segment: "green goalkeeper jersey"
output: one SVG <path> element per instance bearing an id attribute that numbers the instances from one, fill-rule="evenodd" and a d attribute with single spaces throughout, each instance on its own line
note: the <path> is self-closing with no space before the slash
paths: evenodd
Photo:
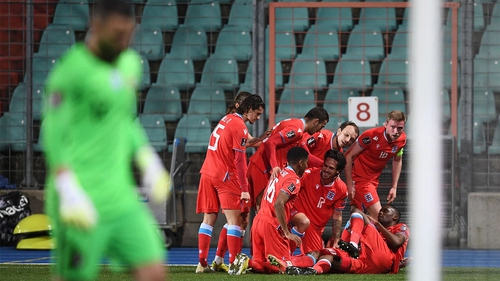
<path id="1" fill-rule="evenodd" d="M 77 44 L 66 53 L 54 67 L 47 80 L 43 114 L 43 126 L 44 130 L 42 142 L 48 167 L 47 186 L 48 212 L 57 210 L 58 203 L 54 185 L 54 177 L 56 169 L 67 166 L 75 173 L 82 187 L 93 202 L 98 213 L 110 218 L 115 214 L 138 203 L 131 167 L 133 156 L 136 150 L 147 143 L 147 138 L 139 122 L 135 120 L 136 90 L 141 77 L 142 68 L 139 55 L 131 50 L 123 51 L 112 64 L 95 56 L 84 44 Z"/>

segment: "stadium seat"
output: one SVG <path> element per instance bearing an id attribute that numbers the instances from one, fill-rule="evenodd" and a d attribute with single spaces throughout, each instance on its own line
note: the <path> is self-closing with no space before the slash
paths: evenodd
<path id="1" fill-rule="evenodd" d="M 476 120 L 474 120 L 473 123 L 473 153 L 476 154 L 481 154 L 485 152 L 487 147 L 486 143 L 486 139 L 484 127 L 483 123 Z M 461 151 L 461 126 L 458 126 L 458 138 L 457 147 L 458 151 Z M 458 114 L 459 120 L 458 122 L 462 122 L 460 121 L 461 117 L 461 114 Z"/>
<path id="2" fill-rule="evenodd" d="M 500 58 L 500 32 L 496 31 L 486 30 L 483 34 L 481 41 L 479 52 L 479 56 L 481 57 L 490 58 Z"/>
<path id="3" fill-rule="evenodd" d="M 175 133 L 174 139 L 178 139 L 183 138 L 187 139 L 186 147 L 184 152 L 191 153 L 205 153 L 207 149 L 210 136 L 211 132 L 211 125 L 210 121 L 206 116 L 202 115 L 196 115 L 184 114 L 178 123 L 176 128 Z M 172 146 L 169 146 L 169 153 L 172 150 Z"/>
<path id="4" fill-rule="evenodd" d="M 329 122 L 325 125 L 324 129 L 326 129 L 330 130 L 334 132 L 338 129 L 341 123 L 339 124 L 337 116 L 330 113 L 328 114 L 330 114 L 329 118 Z"/>
<path id="5" fill-rule="evenodd" d="M 366 28 L 368 27 L 375 28 L 383 32 L 396 30 L 397 24 L 395 8 L 363 8 L 360 15 L 359 24 L 360 25 Z"/>
<path id="6" fill-rule="evenodd" d="M 333 82 L 330 87 L 343 87 L 361 89 L 365 89 L 371 86 L 371 73 L 369 61 L 365 58 L 358 55 L 348 55 L 346 54 L 339 60 L 336 67 L 335 74 Z"/>
<path id="7" fill-rule="evenodd" d="M 175 122 L 182 117 L 182 107 L 180 95 L 179 91 L 176 87 L 159 84 L 153 84 L 149 90 L 145 99 L 144 105 L 143 114 L 153 114 L 160 115 L 165 121 L 170 122 Z"/>
<path id="8" fill-rule="evenodd" d="M 474 63 L 474 86 L 482 88 L 488 88 L 494 91 L 500 91 L 500 81 L 499 77 L 500 73 L 500 59 L 489 58 L 480 56 L 476 56 Z"/>
<path id="9" fill-rule="evenodd" d="M 347 49 L 346 54 L 355 57 L 364 57 L 367 59 L 372 61 L 377 60 L 382 60 L 385 56 L 385 52 L 383 36 L 379 30 L 373 30 L 369 27 L 365 27 L 358 25 L 351 32 L 349 37 Z"/>
<path id="10" fill-rule="evenodd" d="M 349 97 L 355 97 L 359 96 L 357 90 L 349 89 L 337 88 L 331 86 L 327 92 L 325 98 L 323 106 L 327 111 L 330 115 L 330 119 L 332 116 L 336 116 L 337 122 L 341 123 L 348 120 L 348 101 Z"/>
<path id="11" fill-rule="evenodd" d="M 310 56 L 314 56 L 323 60 L 335 60 L 339 58 L 340 54 L 339 40 L 337 30 L 332 27 L 324 25 L 312 25 L 309 29 L 305 37 L 303 45 L 302 54 Z"/>
<path id="12" fill-rule="evenodd" d="M 207 37 L 205 30 L 201 27 L 192 25 L 192 26 L 181 25 L 177 30 L 174 35 L 171 49 L 170 54 L 174 55 L 179 58 L 189 58 L 195 61 L 205 60 L 208 56 L 208 52 Z"/>
<path id="13" fill-rule="evenodd" d="M 313 88 L 314 89 L 322 89 L 327 87 L 327 81 L 326 68 L 325 64 L 323 60 L 319 58 L 305 54 L 300 54 L 294 61 L 292 66 L 288 85 L 305 89 Z"/>
<path id="14" fill-rule="evenodd" d="M 391 54 L 392 56 L 403 57 L 407 57 L 409 52 L 409 44 L 408 40 L 409 38 L 409 34 L 407 31 L 403 30 L 398 30 L 395 35 L 391 46 Z"/>
<path id="15" fill-rule="evenodd" d="M 12 95 L 9 106 L 9 112 L 12 114 L 16 113 L 21 114 L 25 114 L 26 110 L 26 98 L 27 86 L 25 83 L 21 82 L 16 87 Z"/>
<path id="16" fill-rule="evenodd" d="M 277 120 L 281 119 L 292 118 L 300 118 L 304 116 L 311 108 L 316 107 L 316 100 L 314 91 L 312 89 L 294 88 L 285 88 L 281 95 L 276 116 Z"/>
<path id="17" fill-rule="evenodd" d="M 378 107 L 379 117 L 387 118 L 386 117 L 388 113 L 394 110 L 400 110 L 407 113 L 405 99 L 403 90 L 399 88 L 390 87 L 390 88 L 383 85 L 375 85 L 370 96 L 374 96 L 378 98 Z"/>
<path id="18" fill-rule="evenodd" d="M 33 150 L 36 152 L 43 152 L 43 141 L 42 141 L 45 128 L 43 128 L 47 125 L 44 126 L 45 122 L 42 122 L 40 126 L 39 134 L 38 136 L 38 140 L 37 142 L 33 144 Z"/>
<path id="19" fill-rule="evenodd" d="M 275 27 L 277 31 L 299 32 L 307 30 L 309 27 L 309 23 L 308 8 L 301 8 L 297 7 L 295 8 L 277 8 L 275 11 Z M 284 2 L 283 0 L 279 2 Z"/>
<path id="20" fill-rule="evenodd" d="M 448 89 L 444 88 L 443 88 L 441 92 L 443 108 L 442 106 L 442 113 L 445 121 L 449 121 L 451 118 L 451 102 L 449 93 Z"/>
<path id="21" fill-rule="evenodd" d="M 474 30 L 477 31 L 481 31 L 485 29 L 485 25 L 483 13 L 483 6 L 480 2 L 476 1 L 472 4 L 474 4 L 474 11 L 473 22 Z M 446 22 L 446 26 L 451 27 L 452 23 L 452 10 L 453 9 L 449 8 L 447 14 Z M 463 9 L 464 8 L 459 8 L 458 11 L 458 24 L 461 28 L 462 24 L 461 13 Z"/>
<path id="22" fill-rule="evenodd" d="M 189 106 L 187 112 L 190 115 L 203 115 L 207 117 L 211 122 L 217 122 L 225 115 L 227 107 L 225 99 L 225 95 L 222 88 L 215 87 L 211 87 L 208 85 L 204 86 L 197 86 L 194 90 L 192 94 L 189 102 Z"/>
<path id="23" fill-rule="evenodd" d="M 33 120 L 37 120 L 37 121 L 41 120 L 42 106 L 42 102 L 45 91 L 44 92 L 45 87 L 41 86 L 33 85 L 32 92 L 32 116 Z"/>
<path id="24" fill-rule="evenodd" d="M 227 57 L 220 55 L 213 54 L 209 57 L 205 63 L 202 73 L 201 82 L 200 84 L 207 85 L 214 87 L 221 87 L 223 90 L 232 91 L 239 86 L 238 68 L 237 63 L 235 59 L 231 57 Z"/>
<path id="25" fill-rule="evenodd" d="M 149 63 L 147 59 L 144 57 L 141 58 L 142 72 L 142 80 L 140 84 L 140 89 L 144 89 L 150 86 L 151 82 L 150 71 Z"/>
<path id="26" fill-rule="evenodd" d="M 446 59 L 451 60 L 452 44 L 452 31 L 451 27 L 445 26 L 444 25 L 442 32 L 443 39 L 444 57 Z M 457 41 L 457 52 L 458 60 L 462 59 L 461 58 L 462 50 L 462 42 L 461 37 L 462 39 L 461 33 L 460 26 L 457 35 L 458 36 Z"/>
<path id="27" fill-rule="evenodd" d="M 276 31 L 275 36 L 275 50 L 274 48 L 276 58 L 282 60 L 282 61 L 286 60 L 290 60 L 294 58 L 296 54 L 296 46 L 294 33 L 289 31 Z M 267 25 L 266 30 L 266 54 L 269 58 L 269 28 Z"/>
<path id="28" fill-rule="evenodd" d="M 168 148 L 167 139 L 167 134 L 164 122 L 162 115 L 156 114 L 142 114 L 138 117 L 148 137 L 150 144 L 154 147 L 157 152 L 160 152 Z"/>
<path id="29" fill-rule="evenodd" d="M 165 53 L 164 42 L 162 33 L 160 29 L 156 27 L 145 27 L 140 24 L 137 24 L 134 33 L 134 38 L 132 38 L 131 47 L 143 56 L 149 60 L 159 60 L 163 58 Z"/>
<path id="30" fill-rule="evenodd" d="M 177 55 L 167 54 L 162 61 L 159 68 L 157 80 L 157 83 L 164 84 L 177 87 L 179 90 L 184 91 L 192 89 L 195 85 L 195 75 L 193 61 L 188 58 L 179 58 Z"/>
<path id="31" fill-rule="evenodd" d="M 222 26 L 221 11 L 220 5 L 218 1 L 208 2 L 205 0 L 191 0 L 188 6 L 185 17 L 184 25 L 189 26 L 197 26 L 204 28 L 206 32 L 211 32 L 220 30 Z"/>
<path id="32" fill-rule="evenodd" d="M 43 54 L 38 53 L 33 55 L 32 60 L 32 79 L 33 85 L 37 85 L 39 86 L 44 85 L 49 72 L 57 61 L 57 58 L 53 57 L 49 57 Z M 27 74 L 24 77 L 24 83 L 30 83 L 27 80 Z"/>
<path id="33" fill-rule="evenodd" d="M 389 85 L 393 84 L 402 87 L 406 87 L 408 83 L 408 75 L 409 69 L 408 71 L 409 62 L 406 57 L 397 57 L 390 55 L 382 62 L 379 73 L 377 85 Z"/>
<path id="34" fill-rule="evenodd" d="M 283 72 L 281 63 L 278 58 L 275 62 L 275 87 L 283 87 Z M 250 60 L 247 68 L 244 82 L 240 86 L 248 88 L 251 88 L 253 85 L 253 62 L 254 61 Z M 266 60 L 265 81 L 267 87 L 269 80 L 269 60 Z"/>
<path id="35" fill-rule="evenodd" d="M 171 31 L 177 29 L 178 25 L 178 14 L 177 5 L 175 0 L 148 0 L 145 4 L 141 19 L 141 24 L 145 29 L 152 30 Z"/>
<path id="36" fill-rule="evenodd" d="M 51 57 L 59 57 L 75 43 L 75 35 L 73 30 L 70 26 L 66 25 L 58 25 L 50 24 L 44 31 L 41 39 L 39 48 L 38 53 L 44 56 Z"/>
<path id="37" fill-rule="evenodd" d="M 90 20 L 89 6 L 87 0 L 61 0 L 57 5 L 55 11 L 53 22 L 53 24 L 62 25 L 66 25 L 70 26 L 73 30 L 80 31 L 84 31 L 88 29 Z"/>
<path id="38" fill-rule="evenodd" d="M 217 41 L 215 50 L 215 54 L 219 55 L 223 55 L 233 57 L 238 61 L 247 61 L 251 58 L 252 54 L 252 44 L 250 32 L 239 26 L 231 26 L 226 25 L 222 29 L 219 34 Z"/>
<path id="39" fill-rule="evenodd" d="M 500 155 L 500 116 L 499 116 L 497 124 L 495 130 L 491 146 L 488 149 L 488 154 L 491 155 L 496 155 L 496 156 Z M 1 118 L 0 121 L 1 123 Z"/>
<path id="40" fill-rule="evenodd" d="M 239 26 L 243 30 L 250 32 L 252 31 L 253 19 L 253 12 L 252 1 L 246 0 L 235 0 L 231 7 L 228 22 L 228 26 Z"/>
<path id="41" fill-rule="evenodd" d="M 337 7 L 327 8 L 321 7 L 317 9 L 316 21 L 316 25 L 321 26 L 327 26 L 335 29 L 339 31 L 346 32 L 352 30 L 353 26 L 352 12 L 351 8 L 335 8 Z M 333 0 L 323 1 L 324 2 L 338 2 Z"/>
<path id="42" fill-rule="evenodd" d="M 25 113 L 16 113 L 14 112 L 9 114 L 9 143 L 12 151 L 17 152 L 22 152 L 26 150 L 26 124 Z"/>
<path id="43" fill-rule="evenodd" d="M 0 115 L 0 151 L 8 151 L 10 143 L 9 144 L 10 129 L 9 124 L 10 126 L 10 114 L 9 112 L 5 112 L 1 117 Z"/>
<path id="44" fill-rule="evenodd" d="M 474 120 L 481 122 L 486 122 L 486 123 L 494 121 L 497 119 L 497 115 L 493 90 L 476 88 L 474 90 L 473 104 L 474 110 L 473 108 Z"/>
<path id="45" fill-rule="evenodd" d="M 442 66 L 443 66 L 443 87 L 450 89 L 451 89 L 452 85 L 452 61 L 450 60 L 445 59 Z M 458 63 L 457 72 L 457 86 L 460 87 L 461 76 L 460 75 L 460 66 Z"/>

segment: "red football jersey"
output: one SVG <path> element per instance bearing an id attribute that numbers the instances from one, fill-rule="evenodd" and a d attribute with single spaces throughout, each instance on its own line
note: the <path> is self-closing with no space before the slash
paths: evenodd
<path id="1" fill-rule="evenodd" d="M 303 213 L 308 217 L 311 223 L 310 227 L 314 227 L 318 229 L 323 229 L 327 223 L 332 217 L 334 210 L 341 211 L 345 208 L 348 193 L 347 192 L 347 187 L 340 177 L 338 177 L 329 185 L 323 185 L 321 178 L 321 168 L 313 168 L 305 171 L 301 179 L 301 191 L 294 205 L 294 208 Z"/>
<path id="2" fill-rule="evenodd" d="M 404 257 L 407 247 L 408 241 L 410 237 L 410 231 L 407 225 L 403 223 L 399 223 L 395 225 L 387 228 L 388 231 L 394 234 L 401 234 L 405 237 L 405 241 L 402 246 L 399 247 L 396 252 L 393 252 L 395 256 L 394 258 L 395 264 L 393 268 L 393 272 L 397 274 L 397 271 L 395 267 L 399 268 L 399 263 Z"/>
<path id="3" fill-rule="evenodd" d="M 359 136 L 356 142 L 365 150 L 355 158 L 352 172 L 354 181 L 361 179 L 370 180 L 377 180 L 385 167 L 388 161 L 402 150 L 406 143 L 406 135 L 403 131 L 401 135 L 395 142 L 388 142 L 385 132 L 385 127 L 378 127 L 367 130 Z"/>
<path id="4" fill-rule="evenodd" d="M 248 136 L 248 130 L 240 114 L 234 113 L 227 115 L 221 119 L 213 131 L 210 136 L 206 157 L 202 166 L 200 173 L 206 174 L 222 180 L 237 178 L 237 172 L 235 162 L 235 151 L 247 152 L 245 147 Z"/>
<path id="5" fill-rule="evenodd" d="M 322 129 L 322 130 L 312 135 L 304 134 L 302 140 L 302 145 L 306 145 L 309 150 L 310 154 L 311 154 L 323 160 L 326 152 L 330 150 L 334 149 L 333 143 L 336 133 L 326 129 Z M 343 152 L 343 148 L 339 148 L 339 152 Z"/>
<path id="6" fill-rule="evenodd" d="M 255 218 L 267 221 L 277 228 L 280 226 L 276 216 L 276 211 L 274 205 L 279 193 L 282 191 L 288 195 L 289 199 L 285 205 L 286 222 L 290 221 L 290 210 L 296 200 L 297 196 L 299 193 L 301 185 L 299 178 L 295 172 L 291 167 L 288 166 L 282 170 L 274 180 L 269 181 L 262 198 L 261 207 Z"/>
<path id="7" fill-rule="evenodd" d="M 254 155 L 250 156 L 250 161 L 254 163 L 263 173 L 273 168 L 271 166 L 272 162 L 267 155 L 271 154 L 266 150 L 266 144 L 272 136 L 279 134 L 280 143 L 276 145 L 275 154 L 276 155 L 275 160 L 279 167 L 284 167 L 287 163 L 287 153 L 289 149 L 298 145 L 303 136 L 305 125 L 305 119 L 290 118 L 292 119 L 286 119 L 276 124 L 273 128 L 270 135 L 265 139 L 264 139 Z"/>

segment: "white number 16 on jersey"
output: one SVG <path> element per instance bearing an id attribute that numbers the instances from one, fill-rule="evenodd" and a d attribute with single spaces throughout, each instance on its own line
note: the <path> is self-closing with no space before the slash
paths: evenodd
<path id="1" fill-rule="evenodd" d="M 276 191 L 276 186 L 275 186 L 278 181 L 278 178 L 275 178 L 274 180 L 269 183 L 266 194 L 266 199 L 269 203 L 273 204 Z"/>

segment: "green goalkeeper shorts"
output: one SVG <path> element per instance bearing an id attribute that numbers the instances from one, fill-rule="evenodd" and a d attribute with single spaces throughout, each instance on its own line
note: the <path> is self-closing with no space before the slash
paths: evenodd
<path id="1" fill-rule="evenodd" d="M 56 238 L 57 247 L 54 251 L 56 264 L 54 269 L 57 276 L 70 280 L 95 280 L 98 274 L 100 265 L 106 257 L 129 269 L 133 269 L 141 266 L 164 261 L 165 253 L 164 244 L 156 229 L 155 221 L 145 205 L 134 206 L 121 215 L 110 221 L 100 222 L 91 231 L 84 231 L 63 225 L 59 222 L 54 224 L 55 228 L 53 234 Z"/>

